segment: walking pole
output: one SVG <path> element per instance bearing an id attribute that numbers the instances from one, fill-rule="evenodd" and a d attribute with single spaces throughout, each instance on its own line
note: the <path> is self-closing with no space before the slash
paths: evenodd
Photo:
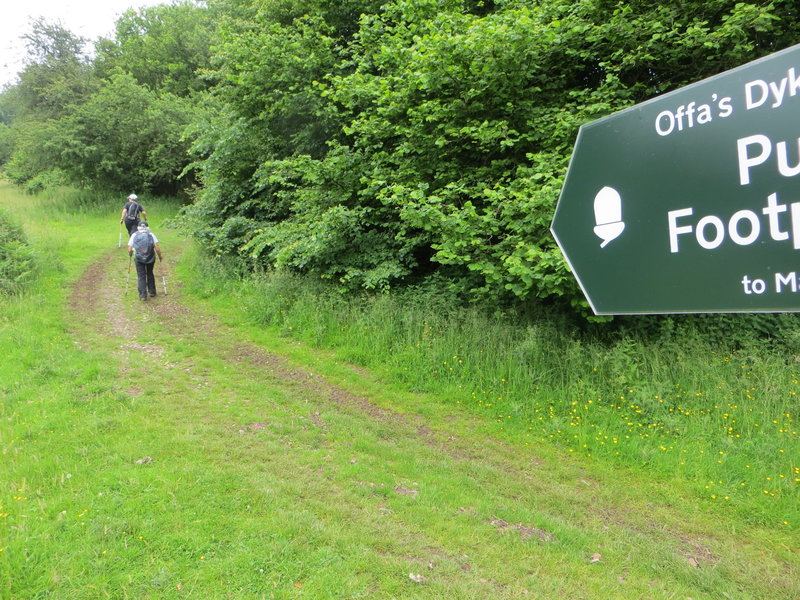
<path id="1" fill-rule="evenodd" d="M 127 295 L 130 287 L 129 283 L 130 281 L 130 276 L 132 259 L 132 255 L 133 254 L 129 255 L 129 263 L 126 282 L 126 288 L 125 295 Z"/>
<path id="2" fill-rule="evenodd" d="M 118 244 L 118 248 L 121 248 L 122 230 L 122 223 L 120 220 L 119 229 Z"/>
<path id="3" fill-rule="evenodd" d="M 159 259 L 160 269 L 163 287 L 165 297 L 167 294 L 167 286 L 164 274 L 163 265 L 163 259 Z"/>

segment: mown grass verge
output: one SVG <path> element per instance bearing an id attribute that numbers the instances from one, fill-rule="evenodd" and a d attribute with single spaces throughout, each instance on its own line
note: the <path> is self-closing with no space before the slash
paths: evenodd
<path id="1" fill-rule="evenodd" d="M 119 245 L 118 218 L 122 203 L 118 199 L 65 189 L 38 196 L 26 195 L 10 184 L 0 182 L 0 207 L 12 216 L 13 225 L 23 231 L 27 243 L 23 254 L 20 243 L 9 270 L 28 272 L 24 286 L 15 286 L 13 293 L 0 297 L 0 447 L 2 454 L 0 501 L 0 598 L 60 597 L 47 589 L 60 581 L 99 567 L 103 551 L 86 534 L 89 526 L 88 510 L 98 502 L 99 467 L 103 464 L 102 431 L 114 428 L 130 414 L 130 399 L 118 390 L 115 370 L 109 368 L 107 349 L 76 345 L 67 305 L 72 283 L 97 255 Z M 170 203 L 159 203 L 153 207 L 160 220 L 173 214 L 178 207 Z M 92 577 L 84 579 L 84 598 L 95 597 Z M 70 561 L 78 570 L 69 570 Z"/>

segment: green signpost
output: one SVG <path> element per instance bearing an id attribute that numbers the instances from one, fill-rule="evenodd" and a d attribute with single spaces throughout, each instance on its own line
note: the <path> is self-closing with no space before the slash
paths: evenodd
<path id="1" fill-rule="evenodd" d="M 708 312 L 768 312 L 800 310 L 800 44 L 581 127 L 552 224 L 552 232 L 596 314 L 638 314 Z"/>

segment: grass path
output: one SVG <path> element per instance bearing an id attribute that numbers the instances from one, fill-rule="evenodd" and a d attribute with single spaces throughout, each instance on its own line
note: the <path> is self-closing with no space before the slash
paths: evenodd
<path id="1" fill-rule="evenodd" d="M 38 432 L 53 428 L 52 440 L 32 435 L 24 445 L 4 440 L 3 453 L 36 469 L 24 478 L 15 468 L 9 490 L 0 559 L 2 598 L 414 598 L 791 599 L 800 597 L 798 541 L 770 529 L 741 528 L 682 494 L 680 488 L 585 463 L 546 447 L 520 447 L 477 418 L 383 384 L 370 374 L 317 353 L 312 359 L 288 342 L 233 327 L 189 295 L 171 267 L 165 274 L 170 293 L 141 304 L 136 298 L 133 273 L 126 295 L 126 254 L 117 248 L 101 253 L 76 282 L 67 301 L 68 331 L 76 353 L 106 357 L 98 371 L 107 385 L 84 384 L 72 401 L 39 409 Z M 170 267 L 181 249 L 170 245 Z"/>

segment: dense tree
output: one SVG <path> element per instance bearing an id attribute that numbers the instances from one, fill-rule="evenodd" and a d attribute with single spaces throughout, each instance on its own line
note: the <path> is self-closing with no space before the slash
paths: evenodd
<path id="1" fill-rule="evenodd" d="M 178 191 L 180 175 L 187 162 L 187 142 L 183 141 L 183 132 L 195 115 L 194 105 L 186 99 L 167 93 L 159 94 L 139 84 L 129 74 L 116 74 L 96 93 L 66 117 L 59 121 L 51 138 L 44 146 L 73 181 L 95 187 L 124 190 L 150 190 L 172 195 Z"/>
<path id="2" fill-rule="evenodd" d="M 202 77 L 202 72 L 208 68 L 211 54 L 210 47 L 214 29 L 213 16 L 208 9 L 193 2 L 184 1 L 171 4 L 143 8 L 137 11 L 129 10 L 120 17 L 116 23 L 114 39 L 101 39 L 97 45 L 96 72 L 102 78 L 109 79 L 114 72 L 130 73 L 138 83 L 154 91 L 160 91 L 180 96 L 185 96 L 207 89 L 209 84 Z"/>
<path id="3" fill-rule="evenodd" d="M 0 150 L 10 154 L 4 170 L 14 180 L 36 190 L 45 183 L 64 182 L 122 190 L 149 190 L 175 194 L 182 186 L 181 176 L 190 160 L 184 129 L 198 119 L 201 103 L 196 97 L 209 86 L 200 72 L 208 66 L 213 27 L 207 9 L 193 3 L 185 2 L 126 12 L 118 22 L 116 39 L 99 41 L 93 62 L 83 52 L 84 41 L 58 26 L 37 22 L 29 36 L 29 66 L 21 73 L 19 83 L 3 95 L 14 108 L 10 133 L 0 129 Z"/>
<path id="4" fill-rule="evenodd" d="M 578 127 L 582 123 L 797 42 L 793 4 L 786 2 L 701 2 L 535 1 L 397 0 L 348 8 L 346 26 L 333 18 L 329 2 L 308 0 L 295 6 L 304 10 L 302 17 L 285 1 L 222 0 L 218 5 L 230 18 L 218 47 L 221 115 L 198 145 L 207 186 L 192 213 L 208 243 L 216 252 L 233 252 L 267 264 L 320 275 L 348 286 L 382 289 L 438 270 L 477 296 L 497 300 L 562 297 L 575 305 L 586 306 L 547 229 Z"/>
<path id="5" fill-rule="evenodd" d="M 6 163 L 10 157 L 13 150 L 13 131 L 11 126 L 15 119 L 16 103 L 11 90 L 4 90 L 0 95 L 0 166 Z"/>
<path id="6" fill-rule="evenodd" d="M 375 0 L 350 0 L 340 3 L 317 0 L 298 2 L 286 0 L 218 0 L 214 5 L 220 16 L 215 62 L 218 66 L 213 76 L 218 83 L 209 102 L 215 109 L 206 112 L 209 120 L 198 123 L 195 150 L 203 170 L 205 189 L 199 202 L 192 209 L 190 222 L 200 225 L 196 233 L 217 252 L 235 253 L 257 222 L 284 222 L 289 216 L 291 191 L 302 179 L 301 169 L 326 154 L 328 142 L 341 128 L 334 109 L 318 84 L 342 66 L 352 32 L 357 30 L 359 14 L 380 4 Z"/>
<path id="7" fill-rule="evenodd" d="M 58 23 L 51 23 L 41 18 L 32 23 L 30 32 L 22 36 L 28 49 L 27 65 L 19 75 L 19 82 L 15 90 L 18 116 L 35 119 L 56 118 L 68 112 L 71 107 L 79 103 L 96 88 L 97 83 L 92 74 L 91 63 L 85 49 L 87 40 L 73 34 Z"/>
<path id="8" fill-rule="evenodd" d="M 98 84 L 92 74 L 91 63 L 85 51 L 86 40 L 76 36 L 59 24 L 40 19 L 32 23 L 31 30 L 24 36 L 28 49 L 27 64 L 21 73 L 17 84 L 2 91 L 2 120 L 10 126 L 0 129 L 0 160 L 8 177 L 19 183 L 27 182 L 39 177 L 47 178 L 53 170 L 53 156 L 47 153 L 44 145 L 51 137 L 55 122 L 81 103 L 97 88 Z M 62 180 L 59 175 L 50 179 Z"/>

